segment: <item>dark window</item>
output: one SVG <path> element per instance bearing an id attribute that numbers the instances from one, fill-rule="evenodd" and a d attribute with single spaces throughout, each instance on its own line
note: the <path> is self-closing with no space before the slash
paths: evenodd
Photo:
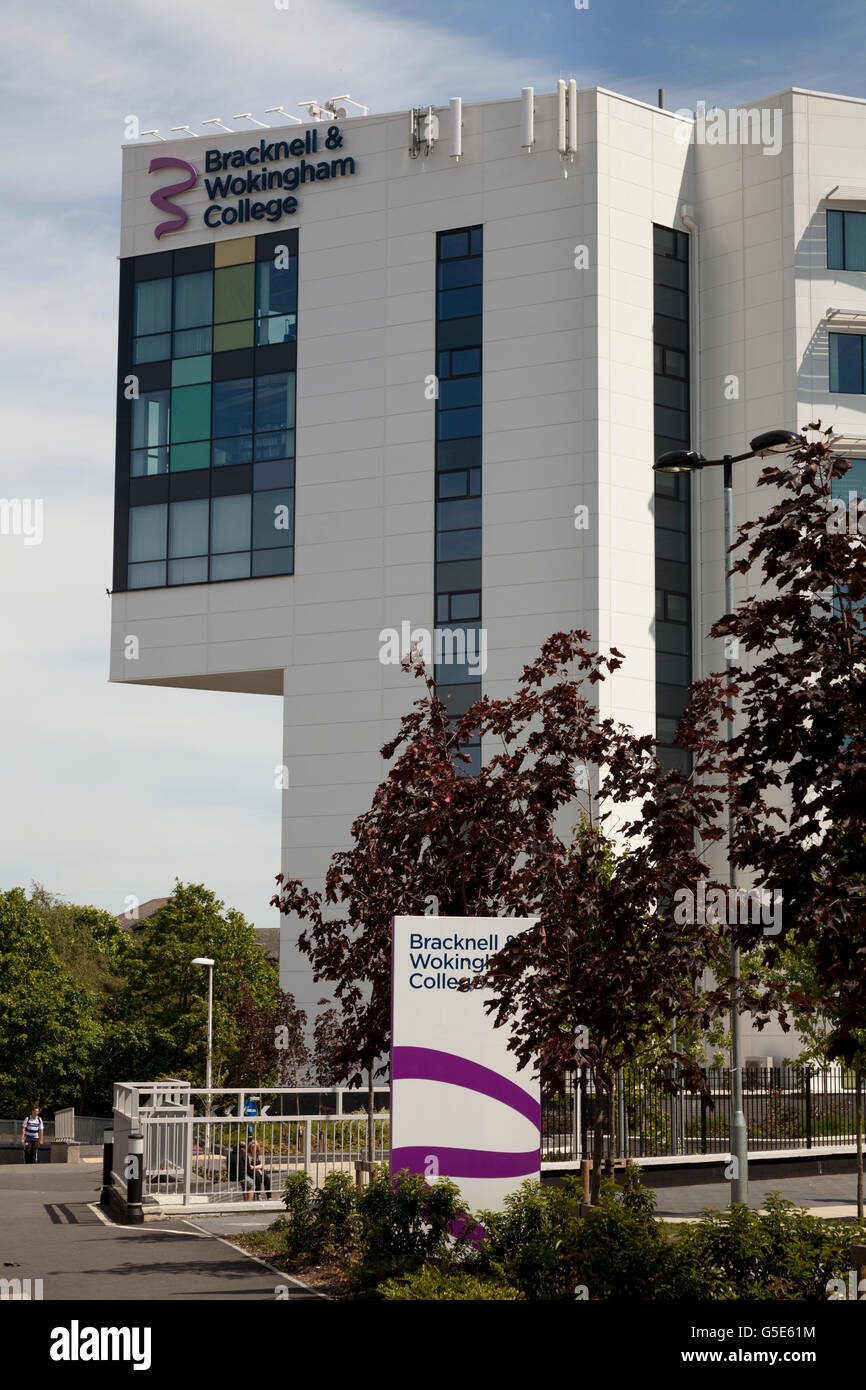
<path id="1" fill-rule="evenodd" d="M 476 284 L 459 289 L 443 290 L 438 293 L 438 313 L 440 319 L 454 319 L 477 315 L 481 314 L 482 298 L 482 285 Z"/>
<path id="2" fill-rule="evenodd" d="M 829 333 L 829 388 L 832 393 L 864 393 L 864 348 L 866 337 L 859 335 Z"/>
<path id="3" fill-rule="evenodd" d="M 444 233 L 439 236 L 439 259 L 444 260 L 454 257 L 465 256 L 469 254 L 469 235 L 467 231 Z"/>
<path id="4" fill-rule="evenodd" d="M 444 562 L 476 558 L 481 556 L 481 529 L 474 530 L 465 530 L 441 532 L 437 537 L 436 556 L 437 561 Z"/>
<path id="5" fill-rule="evenodd" d="M 688 475 L 655 474 L 656 622 L 656 691 L 658 755 L 664 767 L 689 768 L 689 754 L 672 746 L 677 724 L 686 703 L 691 676 L 690 593 L 690 483 Z M 688 372 L 688 240 L 684 233 L 654 226 L 654 402 L 656 455 L 688 445 L 690 434 Z"/>
<path id="6" fill-rule="evenodd" d="M 827 268 L 851 271 L 866 271 L 866 213 L 845 211 L 827 210 Z"/>
<path id="7" fill-rule="evenodd" d="M 439 502 L 437 506 L 437 527 L 439 531 L 453 530 L 481 526 L 481 499 L 465 497 L 460 499 Z"/>
<path id="8" fill-rule="evenodd" d="M 482 281 L 482 271 L 483 263 L 481 257 L 475 257 L 464 260 L 449 261 L 440 264 L 438 271 L 438 290 L 449 290 L 463 287 L 480 285 Z"/>
<path id="9" fill-rule="evenodd" d="M 444 411 L 458 407 L 481 406 L 482 380 L 480 375 L 449 379 L 440 382 L 439 393 L 439 402 L 440 410 Z"/>
<path id="10" fill-rule="evenodd" d="M 233 435 L 251 435 L 253 427 L 253 382 L 252 377 L 238 380 L 219 381 L 213 383 L 213 418 L 212 433 L 214 438 Z"/>
<path id="11" fill-rule="evenodd" d="M 458 439 L 470 436 L 478 436 L 481 432 L 481 406 L 466 409 L 446 410 L 439 412 L 437 423 L 439 439 L 444 440 Z"/>

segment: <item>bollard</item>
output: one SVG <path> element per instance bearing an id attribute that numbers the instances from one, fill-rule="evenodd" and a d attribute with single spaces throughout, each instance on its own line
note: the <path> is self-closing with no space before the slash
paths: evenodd
<path id="1" fill-rule="evenodd" d="M 581 1162 L 581 1172 L 584 1195 L 584 1202 L 589 1204 L 590 1200 L 591 1177 L 592 1171 L 592 1163 L 590 1159 L 583 1159 Z"/>
<path id="2" fill-rule="evenodd" d="M 112 1174 L 113 1164 L 113 1141 L 114 1137 L 113 1130 L 105 1130 L 103 1138 L 103 1153 L 102 1190 L 100 1200 L 100 1206 L 107 1207 L 111 1205 L 113 1184 Z"/>
<path id="3" fill-rule="evenodd" d="M 138 1131 L 129 1134 L 124 1176 L 126 1183 L 126 1224 L 134 1225 L 143 1224 L 144 1219 L 142 1205 L 143 1181 L 143 1134 Z"/>

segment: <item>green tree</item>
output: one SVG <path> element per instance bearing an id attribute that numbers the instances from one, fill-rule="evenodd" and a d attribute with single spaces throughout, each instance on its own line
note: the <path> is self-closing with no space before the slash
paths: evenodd
<path id="1" fill-rule="evenodd" d="M 177 882 L 169 901 L 139 932 L 136 951 L 129 958 L 126 984 L 113 1003 L 113 1017 L 126 1026 L 117 1032 L 115 1063 L 125 1074 L 124 1079 L 154 1079 L 167 1075 L 199 1085 L 204 1084 L 207 1043 L 208 970 L 190 964 L 196 955 L 213 958 L 213 1083 L 218 1086 L 229 1072 L 243 1073 L 244 1042 L 235 1016 L 246 993 L 257 1007 L 273 1006 L 278 986 L 278 971 L 255 939 L 254 928 L 239 911 L 228 907 L 203 885 Z"/>
<path id="2" fill-rule="evenodd" d="M 93 1014 L 89 989 L 72 977 L 54 949 L 51 934 L 38 909 L 20 887 L 0 894 L 0 1112 L 13 1116 L 23 1115 L 34 1102 L 49 1110 L 71 1104 L 79 1108 L 102 1040 L 102 1028 Z"/>

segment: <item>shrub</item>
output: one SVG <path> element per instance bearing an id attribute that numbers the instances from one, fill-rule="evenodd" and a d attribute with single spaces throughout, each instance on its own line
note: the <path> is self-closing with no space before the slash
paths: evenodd
<path id="1" fill-rule="evenodd" d="M 480 1253 L 479 1266 L 520 1291 L 527 1300 L 574 1300 L 579 1286 L 585 1286 L 590 1299 L 667 1299 L 709 1296 L 710 1281 L 691 1262 L 677 1258 L 669 1230 L 654 1217 L 655 1195 L 642 1185 L 637 1167 L 627 1168 L 623 1186 L 603 1182 L 599 1203 L 588 1218 L 579 1218 L 576 1203 L 583 1195 L 577 1178 L 564 1178 L 561 1188 L 528 1182 L 506 1199 L 504 1212 L 482 1212 L 478 1218 L 488 1234 Z"/>
<path id="2" fill-rule="evenodd" d="M 378 1293 L 383 1299 L 391 1301 L 403 1300 L 500 1301 L 521 1301 L 524 1296 L 519 1290 L 503 1282 L 466 1272 L 452 1272 L 428 1265 L 418 1272 L 387 1280 L 379 1286 Z"/>
<path id="3" fill-rule="evenodd" d="M 313 1240 L 317 1253 L 323 1254 L 335 1251 L 348 1252 L 354 1244 L 357 1222 L 357 1191 L 350 1174 L 334 1170 L 326 1176 L 320 1189 L 314 1197 Z"/>
<path id="4" fill-rule="evenodd" d="M 580 1223 L 578 1268 L 575 1282 L 587 1286 L 590 1299 L 633 1299 L 646 1300 L 704 1299 L 714 1297 L 712 1280 L 698 1263 L 688 1258 L 688 1252 L 680 1252 L 674 1231 L 655 1217 L 655 1194 L 641 1185 L 638 1169 L 627 1169 L 624 1186 L 618 1189 L 613 1182 L 603 1182 L 598 1205 L 592 1215 Z"/>
<path id="5" fill-rule="evenodd" d="M 711 1297 L 727 1299 L 826 1301 L 828 1279 L 846 1276 L 850 1265 L 850 1247 L 853 1240 L 866 1238 L 866 1231 L 857 1225 L 825 1221 L 773 1191 L 766 1196 L 764 1214 L 737 1203 L 724 1212 L 708 1211 L 700 1221 L 683 1229 L 676 1243 L 684 1260 L 700 1264 L 711 1273 L 716 1288 Z"/>
<path id="6" fill-rule="evenodd" d="M 477 1218 L 486 1233 L 479 1255 L 479 1267 L 496 1275 L 504 1284 L 516 1286 L 527 1299 L 573 1299 L 579 1248 L 575 1204 L 582 1192 L 578 1179 L 566 1176 L 560 1186 L 543 1186 L 536 1181 L 524 1181 L 517 1192 L 506 1197 L 503 1211 L 482 1211 Z"/>
<path id="7" fill-rule="evenodd" d="M 359 1256 L 350 1270 L 350 1282 L 357 1291 L 368 1290 L 390 1277 L 416 1272 L 428 1261 L 457 1255 L 470 1244 L 468 1237 L 454 1235 L 465 1215 L 459 1192 L 454 1183 L 442 1177 L 431 1187 L 421 1175 L 403 1171 L 391 1178 L 383 1165 L 372 1173 L 370 1184 L 359 1192 L 357 1202 L 359 1217 Z"/>
<path id="8" fill-rule="evenodd" d="M 313 1241 L 312 1199 L 313 1189 L 311 1177 L 306 1172 L 297 1172 L 288 1175 L 283 1194 L 283 1198 L 288 1216 L 288 1225 L 286 1231 L 286 1249 L 288 1254 L 296 1256 L 310 1252 Z"/>

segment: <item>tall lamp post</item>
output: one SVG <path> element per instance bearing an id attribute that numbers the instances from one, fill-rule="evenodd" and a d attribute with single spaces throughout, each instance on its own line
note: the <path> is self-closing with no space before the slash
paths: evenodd
<path id="1" fill-rule="evenodd" d="M 206 1063 L 206 1087 L 208 1112 L 210 1111 L 211 1099 L 212 1071 L 212 1030 L 213 1008 L 213 969 L 215 962 L 213 958 L 197 957 L 190 962 L 195 966 L 209 967 L 208 992 L 207 1052 Z"/>
<path id="2" fill-rule="evenodd" d="M 668 473 L 692 473 L 708 467 L 722 466 L 723 470 L 725 549 L 724 567 L 726 613 L 732 613 L 734 608 L 733 577 L 728 557 L 733 544 L 732 468 L 734 463 L 757 457 L 788 453 L 798 445 L 801 436 L 786 430 L 773 430 L 762 433 L 751 440 L 749 451 L 736 456 L 726 455 L 721 459 L 709 460 L 697 452 L 684 450 L 665 453 L 653 465 L 654 471 Z M 731 1183 L 731 1203 L 745 1203 L 748 1195 L 748 1147 L 746 1123 L 743 1109 L 742 1066 L 737 1009 L 740 979 L 740 951 L 732 936 L 731 949 L 731 1052 L 732 1096 L 730 1142 L 732 1162 Z M 733 815 L 730 793 L 728 803 L 728 874 L 730 887 L 736 887 L 736 872 L 732 857 Z M 729 646 L 726 652 L 726 664 L 729 674 L 734 664 L 733 649 Z M 726 721 L 726 742 L 733 738 L 733 721 Z"/>

